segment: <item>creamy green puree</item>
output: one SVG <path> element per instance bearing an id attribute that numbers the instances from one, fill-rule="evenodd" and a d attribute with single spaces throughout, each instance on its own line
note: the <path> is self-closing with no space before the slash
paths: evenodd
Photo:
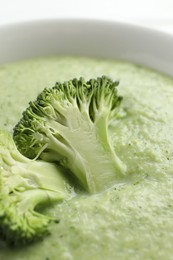
<path id="1" fill-rule="evenodd" d="M 0 260 L 50 260 L 73 259 L 81 260 L 114 259 L 173 259 L 173 136 L 173 79 L 149 69 L 129 63 L 124 62 L 75 57 L 49 57 L 20 62 L 14 64 L 1 66 L 0 71 L 0 127 L 12 131 L 13 127 L 20 118 L 22 112 L 27 106 L 29 101 L 35 99 L 37 95 L 44 87 L 53 86 L 56 81 L 62 81 L 82 76 L 87 79 L 103 75 L 109 75 L 112 79 L 120 81 L 119 92 L 124 97 L 118 120 L 113 123 L 110 129 L 116 153 L 127 166 L 128 173 L 121 185 L 112 187 L 101 194 L 93 195 L 80 194 L 70 200 L 57 205 L 54 209 L 47 210 L 48 214 L 55 216 L 59 219 L 59 224 L 51 224 L 50 229 L 52 234 L 40 242 L 16 249 L 10 249 L 1 242 L 0 247 Z"/>

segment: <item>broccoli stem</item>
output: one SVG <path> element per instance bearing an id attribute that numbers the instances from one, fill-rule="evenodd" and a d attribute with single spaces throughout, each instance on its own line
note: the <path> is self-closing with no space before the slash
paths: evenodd
<path id="1" fill-rule="evenodd" d="M 42 159 L 50 161 L 53 159 L 59 161 L 64 166 L 70 169 L 80 181 L 83 187 L 91 193 L 95 193 L 105 189 L 111 185 L 121 181 L 122 174 L 125 174 L 126 168 L 124 165 L 115 153 L 110 143 L 108 131 L 107 114 L 103 112 L 97 119 L 98 120 L 94 123 L 90 120 L 86 120 L 86 114 L 81 114 L 80 110 L 76 108 L 75 111 L 75 117 L 72 117 L 72 113 L 69 112 L 68 122 L 71 127 L 72 128 L 63 126 L 59 123 L 52 120 L 47 120 L 47 126 L 49 130 L 47 133 L 48 140 L 47 147 L 48 152 L 44 151 L 41 156 Z M 50 153 L 50 149 L 54 153 Z M 63 142 L 65 139 L 65 145 Z"/>

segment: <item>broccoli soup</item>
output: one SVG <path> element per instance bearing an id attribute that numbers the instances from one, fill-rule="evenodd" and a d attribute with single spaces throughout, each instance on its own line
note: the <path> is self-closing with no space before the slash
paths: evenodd
<path id="1" fill-rule="evenodd" d="M 12 134 L 15 126 L 19 121 L 29 102 L 35 100 L 40 92 L 46 87 L 53 87 L 57 81 L 62 82 L 82 77 L 86 80 L 104 75 L 120 84 L 116 87 L 119 96 L 123 97 L 118 107 L 116 114 L 110 112 L 111 122 L 108 126 L 109 142 L 111 146 L 111 154 L 116 154 L 116 161 L 119 166 L 114 170 L 121 169 L 121 177 L 113 177 L 111 183 L 103 189 L 104 179 L 100 180 L 96 171 L 105 159 L 100 151 L 96 157 L 97 150 L 92 142 L 82 141 L 82 135 L 85 140 L 87 135 L 83 134 L 74 142 L 79 152 L 87 146 L 88 158 L 94 158 L 91 165 L 98 185 L 97 192 L 89 192 L 80 185 L 77 180 L 73 181 L 73 175 L 68 179 L 72 195 L 66 196 L 62 202 L 50 207 L 41 207 L 37 209 L 39 213 L 44 214 L 57 220 L 56 222 L 51 222 L 49 227 L 50 235 L 46 236 L 41 240 L 25 245 L 14 247 L 7 245 L 2 238 L 0 242 L 0 259 L 17 260 L 34 260 L 81 259 L 172 259 L 173 250 L 172 246 L 173 240 L 173 230 L 172 226 L 173 208 L 173 141 L 172 137 L 173 127 L 173 79 L 156 71 L 140 66 L 126 62 L 103 60 L 81 57 L 46 57 L 0 66 L 0 86 L 1 90 L 0 101 L 0 128 Z M 102 177 L 106 180 L 111 171 L 105 170 Z M 74 170 L 80 167 L 76 159 Z M 61 179 L 62 186 L 66 180 Z M 99 124 L 100 130 L 104 124 Z M 56 173 L 52 175 L 56 180 Z M 5 188 L 0 190 L 1 194 Z M 48 192 L 52 192 L 51 187 Z M 56 181 L 54 185 L 56 190 Z"/>

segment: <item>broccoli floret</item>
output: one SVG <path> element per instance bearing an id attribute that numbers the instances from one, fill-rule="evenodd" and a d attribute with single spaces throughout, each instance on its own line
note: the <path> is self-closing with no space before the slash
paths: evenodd
<path id="1" fill-rule="evenodd" d="M 57 161 L 63 166 L 69 169 L 77 178 L 85 189 L 90 193 L 100 192 L 116 182 L 120 182 L 121 178 L 126 172 L 126 167 L 116 154 L 111 143 L 109 129 L 112 118 L 116 118 L 118 110 L 122 97 L 117 95 L 117 87 L 118 83 L 105 76 L 96 79 L 92 79 L 86 82 L 83 78 L 70 80 L 63 83 L 58 83 L 52 88 L 46 88 L 37 98 L 36 102 L 30 102 L 30 105 L 23 114 L 23 116 L 19 122 L 15 127 L 13 136 L 19 150 L 26 156 L 30 158 L 37 156 L 46 161 Z"/>
<path id="2" fill-rule="evenodd" d="M 68 197 L 70 193 L 66 185 L 66 181 L 63 176 L 63 172 L 60 167 L 48 162 L 31 160 L 23 156 L 17 149 L 12 137 L 12 135 L 0 129 L 0 230 L 1 238 L 4 238 L 8 243 L 13 245 L 29 243 L 41 238 L 49 233 L 48 226 L 51 221 L 56 221 L 56 219 L 38 212 L 38 207 L 40 206 L 44 207 L 63 200 Z"/>

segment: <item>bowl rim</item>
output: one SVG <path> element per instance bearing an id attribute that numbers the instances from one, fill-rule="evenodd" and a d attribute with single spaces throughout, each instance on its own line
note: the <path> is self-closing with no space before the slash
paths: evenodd
<path id="1" fill-rule="evenodd" d="M 94 23 L 98 25 L 104 24 L 109 25 L 116 25 L 124 27 L 133 27 L 133 28 L 145 30 L 154 33 L 163 34 L 166 36 L 173 38 L 173 33 L 166 31 L 163 30 L 155 27 L 151 27 L 148 25 L 141 24 L 133 21 L 124 21 L 116 19 L 114 20 L 109 20 L 105 18 L 78 18 L 80 17 L 74 18 L 76 17 L 68 18 L 69 17 L 61 18 L 49 18 L 45 17 L 47 18 L 41 18 L 35 19 L 37 18 L 32 19 L 28 19 L 19 21 L 15 21 L 2 24 L 0 24 L 0 30 L 5 29 L 10 29 L 15 27 L 31 25 L 35 24 L 35 25 L 47 23 L 73 23 L 79 23 L 79 22 L 84 24 L 85 23 L 92 24 Z"/>
<path id="2" fill-rule="evenodd" d="M 15 44 L 17 45 L 17 36 L 12 32 L 22 31 L 25 35 L 28 28 L 35 30 L 35 36 L 37 30 L 45 28 L 51 28 L 51 26 L 58 27 L 68 27 L 72 26 L 73 30 L 76 27 L 82 27 L 88 30 L 87 33 L 91 30 L 95 39 L 98 42 L 97 36 L 94 35 L 94 30 L 99 29 L 103 27 L 105 29 L 103 31 L 99 31 L 99 34 L 106 34 L 109 30 L 109 39 L 114 36 L 114 33 L 118 31 L 118 35 L 122 37 L 122 41 L 128 41 L 129 39 L 127 34 L 130 32 L 132 36 L 129 43 L 125 43 L 124 50 L 129 48 L 129 53 L 132 51 L 131 55 L 124 54 L 123 58 L 117 58 L 119 59 L 126 60 L 141 64 L 167 73 L 173 76 L 173 70 L 170 68 L 173 67 L 173 53 L 171 50 L 173 43 L 173 34 L 154 28 L 131 22 L 115 20 L 82 18 L 47 18 L 43 19 L 34 19 L 28 20 L 9 23 L 0 25 L 0 32 L 1 44 L 2 50 L 0 50 L 0 57 L 6 56 L 3 55 L 8 55 L 6 44 L 2 36 L 5 35 L 6 38 L 9 33 L 14 37 L 10 36 L 12 40 L 16 38 Z M 79 56 L 85 56 L 105 58 L 110 58 L 110 54 L 103 57 L 99 55 L 93 55 L 94 51 L 91 55 L 83 54 Z M 6 62 L 5 59 L 0 62 L 2 64 L 15 61 L 15 58 Z M 140 43 L 145 51 L 142 55 L 141 48 Z M 120 52 L 123 50 L 120 42 L 119 47 Z M 138 53 L 135 53 L 135 46 L 138 48 Z M 150 38 L 151 44 L 145 40 Z M 3 47 L 6 52 L 7 54 L 3 54 Z M 43 55 L 37 55 L 32 57 L 45 56 Z M 141 55 L 141 60 L 136 56 Z M 109 46 L 107 48 L 112 48 L 113 44 Z M 116 59 L 116 57 L 112 56 L 112 59 Z M 146 46 L 144 45 L 144 41 L 146 41 Z M 130 48 L 126 47 L 130 44 Z M 95 46 L 95 50 L 97 53 L 97 49 Z M 146 58 L 146 55 L 151 56 Z M 32 32 L 31 32 L 30 36 L 32 37 Z M 7 44 L 9 46 L 10 40 Z M 152 56 L 154 52 L 154 58 Z M 133 57 L 134 53 L 136 57 Z M 159 58 L 157 60 L 157 54 Z M 144 62 L 142 63 L 142 59 Z"/>

